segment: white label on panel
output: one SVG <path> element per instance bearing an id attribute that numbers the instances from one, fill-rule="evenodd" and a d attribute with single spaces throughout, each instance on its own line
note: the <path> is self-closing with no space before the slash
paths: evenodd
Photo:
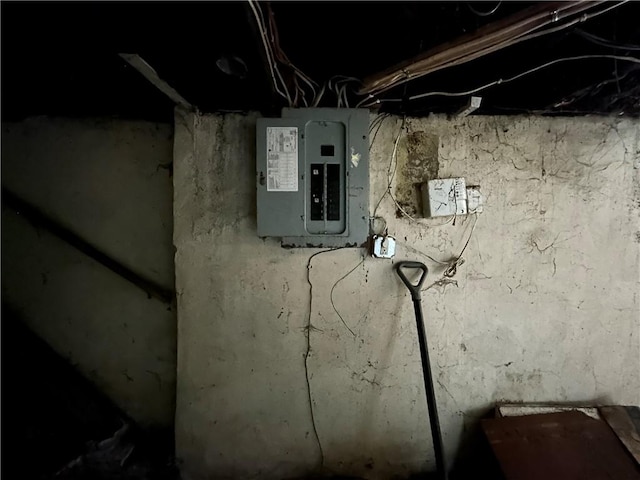
<path id="1" fill-rule="evenodd" d="M 267 191 L 278 192 L 298 192 L 298 127 L 267 127 L 266 131 L 267 141 Z"/>

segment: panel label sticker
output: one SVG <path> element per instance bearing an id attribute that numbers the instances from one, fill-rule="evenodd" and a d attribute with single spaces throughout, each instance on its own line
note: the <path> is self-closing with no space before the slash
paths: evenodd
<path id="1" fill-rule="evenodd" d="M 267 141 L 267 191 L 276 192 L 298 192 L 298 127 L 267 127 L 266 131 Z"/>

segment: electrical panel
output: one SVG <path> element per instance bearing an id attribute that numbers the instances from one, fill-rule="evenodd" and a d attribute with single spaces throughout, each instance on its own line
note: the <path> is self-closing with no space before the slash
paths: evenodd
<path id="1" fill-rule="evenodd" d="M 369 230 L 369 140 L 368 136 L 369 114 L 368 109 L 338 109 L 318 108 L 294 109 L 284 108 L 280 118 L 260 118 L 257 122 L 256 140 L 257 210 L 257 232 L 259 237 L 281 237 L 283 247 L 331 247 L 360 246 L 366 243 Z"/>

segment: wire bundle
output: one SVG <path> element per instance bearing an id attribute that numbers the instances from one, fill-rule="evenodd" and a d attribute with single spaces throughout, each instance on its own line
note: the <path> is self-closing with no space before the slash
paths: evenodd
<path id="1" fill-rule="evenodd" d="M 323 96 L 327 90 L 335 94 L 337 101 L 337 108 L 349 108 L 348 88 L 356 84 L 362 85 L 362 80 L 351 76 L 337 75 L 331 77 L 317 92 L 318 83 L 316 82 L 294 65 L 281 48 L 275 17 L 269 3 L 266 3 L 266 16 L 257 0 L 248 0 L 249 4 L 254 15 L 263 45 L 274 91 L 287 101 L 289 107 L 303 106 L 308 107 L 318 107 Z M 281 71 L 282 66 L 287 68 L 288 72 Z"/>
<path id="2" fill-rule="evenodd" d="M 250 6 L 255 18 L 264 48 L 274 91 L 287 100 L 289 107 L 297 107 L 301 103 L 307 107 L 315 101 L 317 84 L 292 63 L 280 46 L 279 37 L 274 15 L 269 4 L 267 4 L 267 12 L 268 20 L 266 20 L 261 7 L 256 0 L 248 0 Z M 288 83 L 284 77 L 280 69 L 284 65 L 290 72 Z M 307 94 L 310 94 L 311 102 L 307 100 Z M 294 92 L 292 96 L 291 90 Z"/>
<path id="3" fill-rule="evenodd" d="M 583 11 L 604 2 L 568 2 L 564 4 L 546 4 L 536 7 L 528 13 L 526 11 L 513 17 L 510 23 L 503 23 L 500 27 L 489 25 L 473 34 L 467 35 L 449 44 L 434 48 L 409 61 L 366 79 L 359 93 L 368 95 L 356 106 L 369 107 L 388 102 L 402 102 L 402 99 L 377 99 L 377 95 L 389 89 L 439 70 L 462 64 L 490 53 L 512 45 L 563 30 L 619 7 L 629 0 L 622 0 L 590 14 Z M 529 70 L 508 79 L 499 79 L 481 87 L 463 92 L 429 92 L 412 96 L 406 100 L 414 100 L 429 96 L 462 96 L 474 93 L 494 85 L 514 80 L 520 77 L 563 61 L 592 58 L 607 58 L 599 55 L 584 55 L 555 60 Z M 635 62 L 637 59 L 627 57 L 623 60 Z M 556 24 L 549 28 L 541 28 L 549 24 Z"/>
<path id="4" fill-rule="evenodd" d="M 594 55 L 583 55 L 572 57 L 567 57 L 554 60 L 525 71 L 511 77 L 498 79 L 473 89 L 459 92 L 449 92 L 439 91 L 427 92 L 411 96 L 407 100 L 415 100 L 431 96 L 445 96 L 450 97 L 465 96 L 477 93 L 493 86 L 511 82 L 530 74 L 556 64 L 571 61 L 590 59 L 610 59 L 640 64 L 640 59 L 635 57 L 615 55 L 599 54 Z M 386 99 L 379 99 L 361 106 L 366 108 L 383 103 L 402 102 L 402 98 L 388 98 Z"/>
<path id="5" fill-rule="evenodd" d="M 361 84 L 362 82 L 360 79 L 353 77 L 341 75 L 335 75 L 326 82 L 315 99 L 312 106 L 317 107 L 322 97 L 327 89 L 335 94 L 337 99 L 337 108 L 345 107 L 350 109 L 347 91 L 348 83 L 356 83 Z"/>

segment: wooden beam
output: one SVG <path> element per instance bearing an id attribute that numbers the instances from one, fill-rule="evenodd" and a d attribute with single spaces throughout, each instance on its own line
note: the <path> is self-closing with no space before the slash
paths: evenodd
<path id="1" fill-rule="evenodd" d="M 185 99 L 172 87 L 164 80 L 160 78 L 160 77 L 153 67 L 152 67 L 141 57 L 136 54 L 130 54 L 122 53 L 118 55 L 139 72 L 150 82 L 163 93 L 169 97 L 173 101 L 177 104 L 189 110 L 193 110 L 193 106 Z"/>

